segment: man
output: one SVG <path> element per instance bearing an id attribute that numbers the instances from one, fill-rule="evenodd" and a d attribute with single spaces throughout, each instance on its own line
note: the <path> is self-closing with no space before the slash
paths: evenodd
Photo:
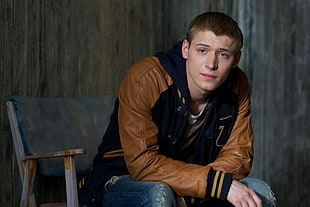
<path id="1" fill-rule="evenodd" d="M 251 117 L 250 106 L 249 87 L 246 76 L 237 66 L 241 56 L 241 49 L 243 45 L 243 37 L 240 29 L 235 21 L 230 17 L 222 13 L 208 12 L 196 17 L 189 26 L 186 38 L 167 53 L 159 53 L 154 56 L 146 58 L 137 63 L 129 70 L 120 87 L 116 104 L 107 130 L 99 147 L 99 152 L 95 158 L 92 171 L 85 181 L 85 185 L 80 190 L 80 202 L 82 206 L 187 206 L 240 206 L 261 207 L 262 203 L 271 192 L 269 187 L 261 181 L 252 179 L 238 180 L 246 177 L 250 171 L 253 155 L 253 135 L 250 121 Z M 258 196 L 249 186 L 258 186 L 269 194 Z"/>

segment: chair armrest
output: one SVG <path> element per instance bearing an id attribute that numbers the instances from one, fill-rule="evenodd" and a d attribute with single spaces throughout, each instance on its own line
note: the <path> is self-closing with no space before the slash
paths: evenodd
<path id="1" fill-rule="evenodd" d="M 71 156 L 85 154 L 86 152 L 86 150 L 84 149 L 69 149 L 71 150 L 67 150 L 55 152 L 44 154 L 33 155 L 29 156 L 26 156 L 22 159 L 25 160 L 35 160 L 45 158 L 63 157 L 67 156 Z"/>

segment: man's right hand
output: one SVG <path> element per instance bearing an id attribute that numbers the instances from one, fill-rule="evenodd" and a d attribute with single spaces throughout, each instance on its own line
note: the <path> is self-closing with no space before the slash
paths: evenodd
<path id="1" fill-rule="evenodd" d="M 231 203 L 236 207 L 262 207 L 262 202 L 261 200 L 252 189 L 241 183 L 239 181 L 233 180 L 229 191 L 228 193 L 227 200 Z"/>

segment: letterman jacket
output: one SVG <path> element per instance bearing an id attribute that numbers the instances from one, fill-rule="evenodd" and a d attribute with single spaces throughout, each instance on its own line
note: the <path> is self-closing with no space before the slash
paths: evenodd
<path id="1" fill-rule="evenodd" d="M 81 206 L 99 206 L 105 190 L 104 186 L 107 180 L 114 176 L 130 174 L 134 180 L 147 181 L 160 181 L 167 184 L 180 196 L 186 196 L 203 199 L 211 197 L 226 200 L 232 180 L 246 177 L 250 171 L 253 155 L 253 135 L 250 122 L 251 116 L 250 108 L 249 87 L 245 74 L 238 68 L 232 68 L 226 81 L 211 95 L 212 105 L 206 116 L 200 131 L 198 144 L 196 150 L 194 163 L 186 163 L 176 160 L 171 152 L 175 150 L 179 141 L 183 138 L 182 133 L 187 122 L 189 107 L 188 103 L 189 95 L 186 78 L 185 65 L 186 60 L 182 58 L 181 51 L 182 42 L 178 42 L 174 47 L 166 53 L 160 53 L 144 59 L 132 66 L 122 82 L 108 128 L 98 149 L 98 153 L 95 157 L 92 170 L 80 187 L 79 194 Z"/>

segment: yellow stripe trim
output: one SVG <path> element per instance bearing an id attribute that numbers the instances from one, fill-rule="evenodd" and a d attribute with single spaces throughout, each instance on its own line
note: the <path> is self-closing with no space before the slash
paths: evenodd
<path id="1" fill-rule="evenodd" d="M 181 91 L 178 89 L 177 92 L 180 99 L 181 97 Z"/>
<path id="2" fill-rule="evenodd" d="M 218 142 L 218 141 L 221 136 L 225 126 L 223 125 L 222 125 L 219 127 L 220 131 L 220 132 L 217 138 L 216 139 L 216 146 L 219 147 L 224 145 L 220 145 Z"/>
<path id="3" fill-rule="evenodd" d="M 79 188 L 82 188 L 84 186 L 85 182 L 85 175 L 79 182 Z"/>
<path id="4" fill-rule="evenodd" d="M 214 197 L 215 195 L 216 188 L 218 179 L 220 172 L 221 171 L 217 171 L 215 175 L 214 182 L 213 180 L 213 185 L 211 193 L 211 197 Z"/>
<path id="5" fill-rule="evenodd" d="M 185 104 L 185 98 L 183 96 L 182 101 L 182 103 Z"/>
<path id="6" fill-rule="evenodd" d="M 225 175 L 225 173 L 221 173 L 221 175 L 218 189 L 217 194 L 217 198 L 220 199 L 220 197 L 222 189 L 224 179 Z"/>
<path id="7" fill-rule="evenodd" d="M 220 120 L 224 120 L 230 118 L 232 118 L 232 115 L 231 115 L 218 119 Z"/>

